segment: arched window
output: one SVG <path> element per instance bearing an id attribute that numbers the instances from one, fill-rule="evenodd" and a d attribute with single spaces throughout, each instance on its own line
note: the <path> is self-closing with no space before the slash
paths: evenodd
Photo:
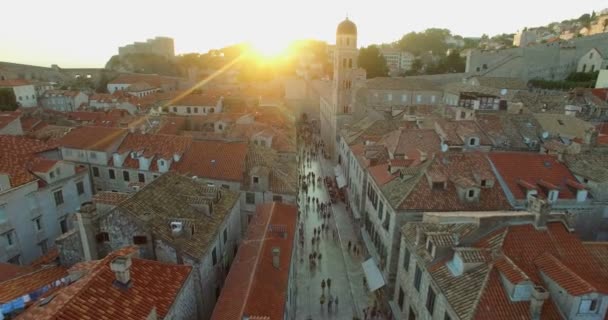
<path id="1" fill-rule="evenodd" d="M 594 72 L 595 70 L 595 65 L 591 65 L 590 72 Z"/>
<path id="2" fill-rule="evenodd" d="M 210 108 L 209 113 L 214 113 L 214 108 Z"/>
<path id="3" fill-rule="evenodd" d="M 584 64 L 582 70 L 582 72 L 586 72 L 586 64 Z"/>
<path id="4" fill-rule="evenodd" d="M 487 64 L 483 64 L 482 67 L 484 70 L 488 68 Z"/>
<path id="5" fill-rule="evenodd" d="M 349 68 L 352 68 L 352 58 L 349 58 L 349 60 L 348 64 Z"/>

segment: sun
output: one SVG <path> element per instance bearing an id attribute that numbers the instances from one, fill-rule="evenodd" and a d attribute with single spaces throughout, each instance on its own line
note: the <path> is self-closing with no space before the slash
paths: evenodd
<path id="1" fill-rule="evenodd" d="M 251 43 L 251 46 L 253 53 L 259 56 L 264 59 L 270 60 L 278 58 L 286 53 L 288 45 L 280 41 L 276 41 L 276 39 L 263 39 Z"/>

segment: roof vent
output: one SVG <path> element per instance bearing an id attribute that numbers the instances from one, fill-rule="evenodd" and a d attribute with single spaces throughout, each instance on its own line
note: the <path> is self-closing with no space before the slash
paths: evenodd
<path id="1" fill-rule="evenodd" d="M 551 162 L 547 160 L 545 161 L 544 162 L 544 166 L 548 168 L 552 167 L 551 166 Z"/>

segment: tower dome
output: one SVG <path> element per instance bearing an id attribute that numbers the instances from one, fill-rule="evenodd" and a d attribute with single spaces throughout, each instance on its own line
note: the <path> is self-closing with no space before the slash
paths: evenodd
<path id="1" fill-rule="evenodd" d="M 339 24 L 337 28 L 337 35 L 357 35 L 357 28 L 355 24 L 347 18 Z"/>

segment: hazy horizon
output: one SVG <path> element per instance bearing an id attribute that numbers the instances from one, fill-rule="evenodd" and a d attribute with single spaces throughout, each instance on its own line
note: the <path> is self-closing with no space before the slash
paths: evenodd
<path id="1" fill-rule="evenodd" d="M 478 37 L 485 33 L 491 35 L 515 32 L 524 27 L 532 27 L 578 17 L 593 10 L 600 10 L 608 5 L 605 0 L 593 0 L 571 3 L 566 7 L 546 0 L 536 1 L 517 0 L 491 5 L 486 1 L 468 1 L 467 5 L 448 1 L 411 3 L 389 0 L 373 2 L 353 1 L 320 2 L 316 0 L 305 2 L 271 0 L 254 2 L 234 0 L 204 5 L 190 0 L 171 1 L 172 10 L 146 2 L 129 2 L 110 0 L 103 6 L 92 7 L 73 0 L 59 0 L 52 2 L 22 1 L 5 4 L 9 12 L 29 14 L 10 14 L 5 17 L 5 28 L 0 29 L 0 61 L 46 66 L 57 64 L 62 67 L 103 67 L 110 57 L 116 54 L 120 46 L 158 36 L 174 37 L 176 54 L 206 51 L 242 42 L 251 42 L 259 47 L 276 49 L 284 47 L 293 40 L 312 38 L 333 43 L 337 24 L 347 16 L 358 25 L 359 46 L 396 41 L 406 33 L 435 27 L 450 29 L 452 33 L 468 37 Z"/>

